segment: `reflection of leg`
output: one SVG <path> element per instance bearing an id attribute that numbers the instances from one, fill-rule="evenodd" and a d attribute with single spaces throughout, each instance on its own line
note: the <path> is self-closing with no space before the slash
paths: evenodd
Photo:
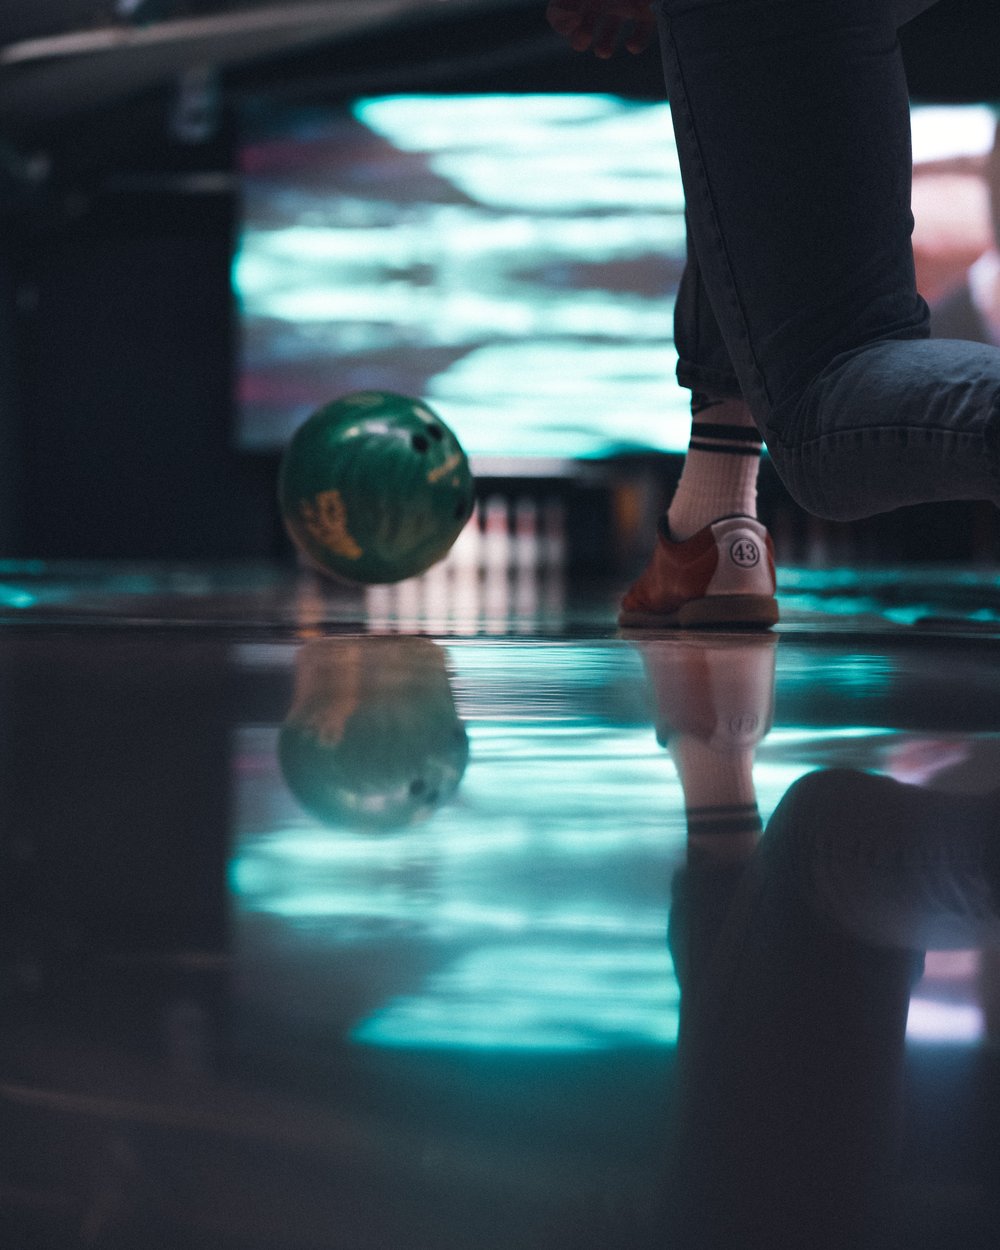
<path id="1" fill-rule="evenodd" d="M 751 744 L 723 751 L 696 738 L 680 737 L 671 744 L 671 755 L 676 765 L 684 793 L 688 860 L 707 859 L 719 862 L 739 862 L 751 854 L 762 831 L 752 772 L 754 749 Z"/>
<path id="2" fill-rule="evenodd" d="M 906 784 L 875 774 L 830 769 L 808 775 L 792 786 L 770 819 L 767 843 L 786 846 L 789 871 L 796 879 L 796 888 L 813 910 L 836 928 L 875 945 L 898 948 L 964 949 L 985 944 L 1000 945 L 1000 796 L 955 795 Z"/>
<path id="3" fill-rule="evenodd" d="M 657 741 L 670 750 L 683 791 L 687 832 L 687 864 L 675 880 L 675 897 L 698 897 L 698 905 L 682 909 L 692 923 L 677 923 L 671 912 L 671 944 L 678 980 L 690 1000 L 707 952 L 715 943 L 731 897 L 758 842 L 762 829 L 753 778 L 755 749 L 771 727 L 773 709 L 776 638 L 766 635 L 737 639 L 665 639 L 639 644 L 654 700 Z"/>
<path id="4" fill-rule="evenodd" d="M 732 363 L 779 471 L 795 496 L 812 511 L 847 519 L 914 502 L 943 498 L 1000 498 L 995 426 L 1000 394 L 1000 352 L 980 345 L 927 342 L 927 311 L 915 288 L 910 240 L 909 187 L 911 172 L 908 99 L 892 13 L 887 5 L 864 0 L 661 0 L 664 59 L 695 249 Z"/>
<path id="5" fill-rule="evenodd" d="M 813 892 L 797 868 L 798 850 L 809 842 L 809 827 L 796 819 L 807 807 L 784 803 L 740 876 L 694 867 L 676 881 L 670 940 L 682 981 L 677 1120 L 671 1182 L 671 1232 L 679 1249 L 766 1245 L 785 1250 L 881 1249 L 892 1244 L 891 1203 L 898 1157 L 905 1030 L 910 990 L 921 966 L 919 952 L 876 946 L 835 928 L 811 906 Z M 844 824 L 847 808 L 842 801 L 828 819 Z"/>
<path id="6" fill-rule="evenodd" d="M 731 862 L 745 859 L 753 850 L 761 830 L 752 773 L 755 749 L 770 729 L 773 709 L 776 639 L 767 635 L 737 639 L 666 639 L 641 643 L 641 650 L 654 701 L 657 740 L 669 750 L 677 768 L 685 800 L 689 858 Z"/>
<path id="7" fill-rule="evenodd" d="M 676 1114 L 668 1220 L 677 1250 L 720 1250 L 738 1246 L 767 1246 L 779 1250 L 881 1250 L 892 1244 L 892 1193 L 897 1174 L 902 1113 L 904 1044 L 909 997 L 918 959 L 908 952 L 879 950 L 858 942 L 836 940 L 810 916 L 782 903 L 781 887 L 746 877 L 738 884 L 717 945 L 704 947 L 694 998 L 682 989 Z M 717 903 L 689 879 L 673 905 L 692 933 L 704 927 Z M 759 884 L 763 897 L 748 897 Z"/>
<path id="8" fill-rule="evenodd" d="M 674 879 L 669 935 L 675 971 L 686 1005 L 697 999 L 702 978 L 747 864 L 761 838 L 762 826 L 752 774 L 754 745 L 736 744 L 728 750 L 694 735 L 681 734 L 671 739 L 669 746 L 683 789 L 687 833 L 685 866 Z"/>

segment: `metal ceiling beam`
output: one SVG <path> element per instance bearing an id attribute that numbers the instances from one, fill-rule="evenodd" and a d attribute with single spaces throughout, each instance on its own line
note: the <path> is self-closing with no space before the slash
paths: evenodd
<path id="1" fill-rule="evenodd" d="M 223 68 L 303 47 L 356 35 L 421 13 L 440 12 L 445 3 L 452 12 L 496 7 L 497 0 L 315 0 L 311 2 L 251 9 L 235 13 L 163 21 L 146 26 L 108 26 L 16 42 L 0 48 L 0 121 L 45 120 L 125 96 L 170 80 L 196 65 Z"/>

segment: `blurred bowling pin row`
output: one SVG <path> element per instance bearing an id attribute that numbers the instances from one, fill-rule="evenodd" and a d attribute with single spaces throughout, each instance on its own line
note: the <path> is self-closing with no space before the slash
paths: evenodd
<path id="1" fill-rule="evenodd" d="M 413 628 L 467 630 L 488 633 L 530 633 L 538 629 L 558 628 L 563 622 L 565 597 L 566 527 L 565 506 L 559 498 L 541 500 L 525 496 L 514 500 L 494 494 L 478 505 L 447 557 L 422 575 L 397 584 L 366 587 L 365 595 L 366 616 L 371 629 L 393 632 Z"/>

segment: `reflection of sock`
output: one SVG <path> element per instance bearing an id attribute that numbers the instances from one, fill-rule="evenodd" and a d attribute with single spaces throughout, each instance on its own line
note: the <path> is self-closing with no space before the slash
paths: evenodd
<path id="1" fill-rule="evenodd" d="M 752 774 L 754 746 L 723 751 L 692 736 L 682 735 L 671 741 L 670 750 L 678 771 L 685 800 L 689 862 L 704 860 L 731 862 L 744 859 L 751 854 L 763 830 L 757 803 Z"/>
<path id="2" fill-rule="evenodd" d="M 667 512 L 671 538 L 682 542 L 710 523 L 724 516 L 741 515 L 756 517 L 756 495 L 762 440 L 744 400 L 730 398 L 718 399 L 695 391 L 691 400 L 692 422 L 690 441 L 680 480 Z"/>

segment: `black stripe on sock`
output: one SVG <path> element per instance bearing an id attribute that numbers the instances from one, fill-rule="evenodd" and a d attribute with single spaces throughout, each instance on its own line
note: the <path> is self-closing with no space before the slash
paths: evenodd
<path id="1" fill-rule="evenodd" d="M 707 806 L 707 808 L 684 808 L 684 814 L 688 820 L 701 816 L 751 816 L 756 820 L 760 820 L 760 810 L 755 803 L 733 803 Z"/>
<path id="2" fill-rule="evenodd" d="M 695 807 L 684 808 L 688 832 L 692 835 L 725 835 L 746 832 L 759 833 L 763 827 L 757 804 Z"/>
<path id="3" fill-rule="evenodd" d="M 761 833 L 763 826 L 759 817 L 755 819 L 748 816 L 740 817 L 721 818 L 715 821 L 704 818 L 687 822 L 687 831 L 690 836 L 728 836 L 744 833 Z"/>
<path id="4" fill-rule="evenodd" d="M 732 441 L 762 444 L 763 440 L 756 426 L 736 425 L 695 420 L 692 425 L 692 436 Z"/>
<path id="5" fill-rule="evenodd" d="M 757 444 L 742 446 L 732 446 L 714 443 L 708 443 L 692 438 L 689 444 L 688 450 L 725 455 L 733 455 L 751 457 L 760 457 L 762 453 L 762 444 Z"/>

